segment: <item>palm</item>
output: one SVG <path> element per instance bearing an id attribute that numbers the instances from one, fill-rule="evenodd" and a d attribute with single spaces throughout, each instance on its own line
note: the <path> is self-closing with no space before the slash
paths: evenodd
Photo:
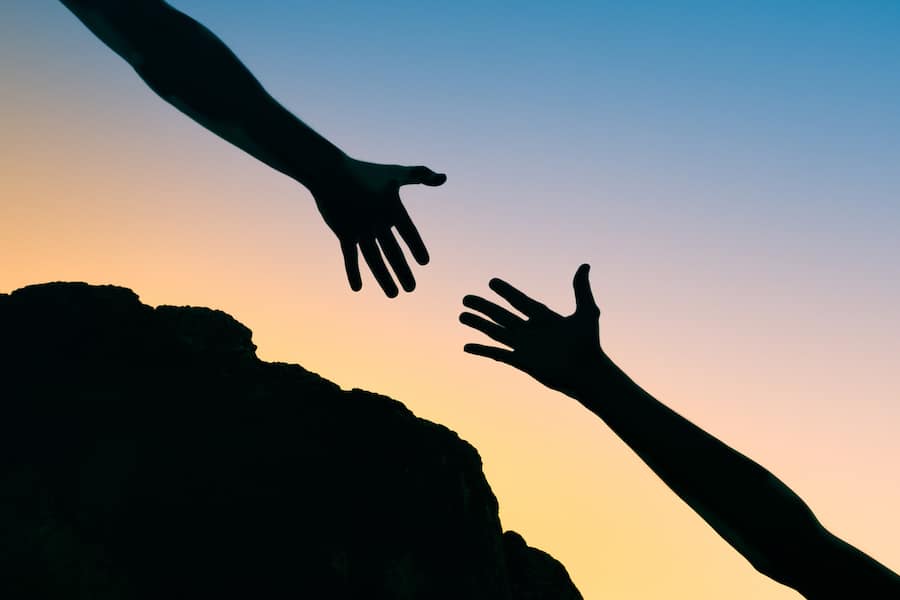
<path id="1" fill-rule="evenodd" d="M 489 336 L 510 349 L 467 343 L 465 351 L 509 364 L 527 373 L 545 385 L 564 392 L 585 364 L 601 352 L 599 340 L 598 310 L 590 291 L 587 265 L 582 265 L 576 273 L 574 284 L 578 309 L 571 315 L 564 317 L 529 297 L 503 280 L 493 279 L 489 286 L 527 318 L 523 318 L 496 304 L 478 296 L 468 295 L 462 300 L 465 306 L 481 313 L 484 317 L 466 311 L 459 316 L 461 322 Z"/>
<path id="2" fill-rule="evenodd" d="M 558 390 L 565 386 L 573 369 L 594 348 L 599 346 L 599 342 L 585 330 L 585 324 L 577 313 L 564 317 L 548 310 L 550 314 L 529 319 L 529 329 L 527 334 L 514 349 L 523 370 L 545 385 Z"/>
<path id="3" fill-rule="evenodd" d="M 359 251 L 387 296 L 395 297 L 399 290 L 385 263 L 385 258 L 405 291 L 412 291 L 415 287 L 415 279 L 393 232 L 393 227 L 407 245 L 414 259 L 421 265 L 427 264 L 429 257 L 425 245 L 400 200 L 399 189 L 402 185 L 419 183 L 434 186 L 443 184 L 447 177 L 424 167 L 410 167 L 370 163 L 349 159 L 341 175 L 331 178 L 326 185 L 312 191 L 323 218 L 339 239 L 349 283 L 354 291 L 362 288 L 358 259 Z"/>

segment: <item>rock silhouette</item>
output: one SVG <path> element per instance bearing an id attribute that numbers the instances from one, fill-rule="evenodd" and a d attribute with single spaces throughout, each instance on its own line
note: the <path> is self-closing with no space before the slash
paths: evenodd
<path id="1" fill-rule="evenodd" d="M 263 362 L 256 357 L 250 331 L 225 313 L 206 308 L 147 307 L 128 288 L 52 282 L 0 295 L 0 377 L 0 598 L 162 598 L 243 596 L 274 598 L 435 598 L 502 599 L 581 598 L 562 565 L 545 553 L 527 546 L 518 533 L 502 533 L 496 500 L 484 476 L 477 451 L 446 427 L 420 419 L 396 400 L 359 390 L 346 391 L 297 365 Z"/>

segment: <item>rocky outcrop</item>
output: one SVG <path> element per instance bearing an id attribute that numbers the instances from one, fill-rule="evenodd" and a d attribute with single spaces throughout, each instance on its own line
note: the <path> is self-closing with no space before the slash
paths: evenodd
<path id="1" fill-rule="evenodd" d="M 545 598 L 581 598 L 562 565 L 512 532 L 502 534 L 497 503 L 483 475 L 477 451 L 447 428 L 418 418 L 396 400 L 359 390 L 346 391 L 299 366 L 257 360 L 250 331 L 225 313 L 204 308 L 146 307 L 130 289 L 55 282 L 0 295 L 0 592 L 2 598 L 208 598 L 241 595 L 248 598 L 427 598 L 535 600 Z"/>

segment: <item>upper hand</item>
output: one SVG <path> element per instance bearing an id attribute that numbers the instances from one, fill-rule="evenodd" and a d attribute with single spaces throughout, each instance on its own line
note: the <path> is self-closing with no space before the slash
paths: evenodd
<path id="1" fill-rule="evenodd" d="M 324 185 L 316 186 L 312 191 L 322 217 L 339 239 L 349 284 L 355 292 L 362 288 L 357 251 L 361 251 L 374 276 L 388 297 L 397 297 L 398 288 L 385 263 L 385 258 L 403 289 L 409 292 L 416 287 L 412 272 L 392 230 L 394 228 L 406 244 L 415 260 L 422 265 L 429 263 L 429 255 L 420 235 L 401 202 L 399 195 L 400 186 L 409 184 L 442 185 L 447 177 L 422 166 L 413 167 L 370 163 L 347 158 L 336 176 L 327 179 Z"/>
<path id="2" fill-rule="evenodd" d="M 585 264 L 579 267 L 573 281 L 577 309 L 573 314 L 565 317 L 529 297 L 503 280 L 491 279 L 489 287 L 506 300 L 526 318 L 520 316 L 479 296 L 468 295 L 463 298 L 463 305 L 480 313 L 484 316 L 464 311 L 460 316 L 460 322 L 479 331 L 508 348 L 503 348 L 478 344 L 466 344 L 464 350 L 469 353 L 490 358 L 510 365 L 527 373 L 548 387 L 565 392 L 571 391 L 572 385 L 584 376 L 584 368 L 602 355 L 599 339 L 599 310 L 594 300 L 588 279 L 589 266 Z"/>

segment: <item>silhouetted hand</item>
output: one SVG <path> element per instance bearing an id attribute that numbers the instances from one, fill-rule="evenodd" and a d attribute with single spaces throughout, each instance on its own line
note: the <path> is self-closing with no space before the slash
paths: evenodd
<path id="1" fill-rule="evenodd" d="M 676 413 L 644 391 L 606 357 L 599 343 L 599 313 L 588 282 L 589 265 L 581 265 L 573 278 L 577 310 L 565 318 L 501 280 L 491 279 L 490 287 L 526 317 L 520 316 L 483 298 L 468 294 L 462 304 L 482 314 L 462 313 L 459 320 L 509 348 L 467 343 L 464 351 L 513 365 L 547 386 L 571 396 L 604 421 L 677 494 L 760 572 L 814 600 L 860 597 L 859 590 L 870 591 L 865 598 L 900 598 L 900 577 L 881 563 L 827 531 L 799 496 L 767 470 Z"/>
<path id="2" fill-rule="evenodd" d="M 325 220 L 339 239 L 351 288 L 358 291 L 362 286 L 358 263 L 359 250 L 388 297 L 396 297 L 399 289 L 386 265 L 385 258 L 404 290 L 413 291 L 416 282 L 391 228 L 395 227 L 418 263 L 427 264 L 429 257 L 421 238 L 399 199 L 399 186 L 410 184 L 441 185 L 447 178 L 424 167 L 409 167 L 368 163 L 352 159 L 277 102 L 225 44 L 199 23 L 162 0 L 142 0 L 138 2 L 118 2 L 114 0 L 61 0 L 65 5 L 110 48 L 125 59 L 156 93 L 199 124 L 310 189 Z"/>
<path id="3" fill-rule="evenodd" d="M 588 279 L 589 265 L 579 266 L 573 281 L 577 309 L 572 315 L 563 317 L 500 279 L 492 279 L 488 286 L 523 314 L 524 318 L 479 296 L 468 295 L 463 298 L 463 305 L 484 315 L 487 319 L 474 313 L 464 312 L 460 315 L 460 322 L 482 332 L 510 349 L 478 344 L 466 344 L 464 350 L 469 353 L 490 358 L 510 365 L 527 373 L 548 387 L 565 392 L 569 391 L 573 383 L 584 379 L 585 369 L 603 355 L 599 340 L 599 310 L 593 298 Z"/>
<path id="4" fill-rule="evenodd" d="M 401 202 L 399 191 L 400 186 L 411 184 L 438 186 L 446 181 L 446 175 L 436 173 L 424 166 L 384 165 L 347 158 L 338 174 L 311 189 L 323 218 L 339 239 L 349 283 L 354 292 L 360 290 L 362 286 L 358 261 L 358 250 L 387 296 L 396 297 L 399 291 L 385 263 L 385 258 L 405 291 L 412 291 L 415 287 L 414 276 L 392 230 L 394 228 L 406 244 L 415 260 L 421 265 L 427 264 L 429 260 L 428 252 L 420 235 Z"/>

